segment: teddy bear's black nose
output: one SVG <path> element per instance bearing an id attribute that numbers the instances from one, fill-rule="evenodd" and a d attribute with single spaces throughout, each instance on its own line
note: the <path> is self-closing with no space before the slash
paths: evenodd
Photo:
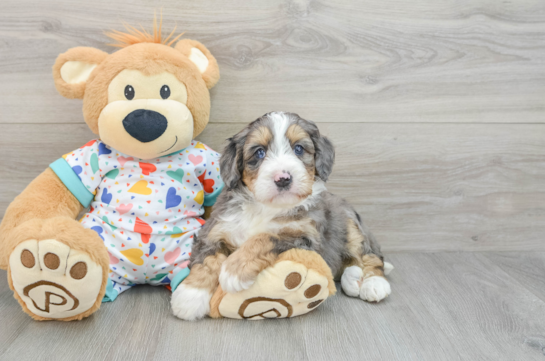
<path id="1" fill-rule="evenodd" d="M 123 123 L 124 128 L 131 136 L 140 141 L 145 143 L 150 142 L 160 137 L 166 130 L 168 123 L 167 119 L 160 113 L 150 110 L 138 109 L 130 113 L 124 118 Z"/>

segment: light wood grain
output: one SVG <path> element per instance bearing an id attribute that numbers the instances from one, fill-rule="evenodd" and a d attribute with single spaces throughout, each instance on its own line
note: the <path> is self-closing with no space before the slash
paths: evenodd
<path id="1" fill-rule="evenodd" d="M 384 302 L 375 305 L 345 296 L 341 291 L 315 311 L 307 315 L 288 320 L 247 321 L 206 319 L 198 322 L 184 322 L 171 315 L 169 307 L 170 292 L 162 288 L 145 286 L 137 287 L 121 295 L 115 302 L 106 304 L 90 318 L 79 323 L 33 322 L 20 309 L 7 287 L 5 271 L 0 271 L 0 348 L 0 359 L 5 360 L 182 360 L 348 360 L 416 360 L 542 360 L 544 355 L 540 347 L 541 340 L 545 340 L 545 301 L 531 290 L 540 286 L 540 280 L 530 275 L 523 284 L 518 276 L 504 269 L 505 259 L 496 253 L 458 253 L 429 254 L 391 254 L 389 259 L 396 267 L 390 278 L 393 294 Z M 510 259 L 533 259 L 535 264 L 545 264 L 545 253 L 512 252 Z"/>
<path id="2" fill-rule="evenodd" d="M 160 1 L 136 0 L 126 4 L 119 1 L 69 1 L 3 0 L 0 5 L 0 123 L 81 123 L 80 102 L 63 100 L 55 91 L 51 76 L 51 67 L 57 55 L 74 46 L 92 46 L 109 51 L 116 50 L 104 44 L 111 41 L 102 33 L 109 29 L 122 29 L 121 22 L 151 27 L 154 8 L 163 8 L 164 26 L 167 31 L 178 25 L 179 31 L 206 44 L 218 59 L 222 75 L 220 83 L 213 91 L 212 122 L 246 122 L 266 112 L 279 109 L 299 112 L 320 122 L 442 122 L 543 123 L 545 80 L 545 2 L 538 0 L 499 2 L 495 0 L 433 1 L 381 1 L 252 0 Z"/>
<path id="3" fill-rule="evenodd" d="M 498 250 L 545 250 L 545 141 L 545 127 L 541 125 L 437 124 L 350 124 L 322 123 L 319 128 L 337 145 L 336 164 L 328 186 L 331 191 L 350 200 L 376 235 L 385 251 Z M 4 125 L 0 137 L 0 168 L 4 171 L 0 181 L 0 216 L 12 199 L 23 190 L 25 186 L 54 160 L 86 143 L 93 135 L 85 125 L 70 124 L 23 124 L 19 125 Z M 246 124 L 213 124 L 208 127 L 199 139 L 218 151 L 222 150 L 225 138 L 238 132 Z M 32 144 L 21 144 L 20 137 L 33 139 Z"/>

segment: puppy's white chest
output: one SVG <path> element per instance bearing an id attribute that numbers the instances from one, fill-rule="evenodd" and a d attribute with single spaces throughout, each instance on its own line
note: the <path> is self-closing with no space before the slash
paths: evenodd
<path id="1" fill-rule="evenodd" d="M 252 208 L 250 209 L 244 209 L 236 216 L 237 220 L 233 225 L 231 232 L 232 236 L 232 242 L 238 246 L 242 245 L 245 241 L 254 236 L 263 233 L 277 232 L 277 224 L 273 220 L 280 211 L 273 209 L 259 209 L 257 210 Z"/>

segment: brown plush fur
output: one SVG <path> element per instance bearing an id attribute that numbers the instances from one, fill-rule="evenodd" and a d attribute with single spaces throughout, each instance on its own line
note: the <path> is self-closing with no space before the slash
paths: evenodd
<path id="1" fill-rule="evenodd" d="M 206 71 L 202 75 L 202 76 L 209 90 L 216 85 L 215 84 L 219 81 L 220 76 L 219 71 L 219 67 L 216 60 L 210 52 L 204 45 L 197 41 L 189 39 L 182 39 L 176 44 L 175 49 L 179 51 L 186 56 L 189 57 L 192 46 L 202 51 L 209 61 L 209 65 Z"/>
<path id="2" fill-rule="evenodd" d="M 11 203 L 7 209 L 0 227 L 0 269 L 7 269 L 9 256 L 12 251 L 20 241 L 12 234 L 16 229 L 19 233 L 28 231 L 29 233 L 25 240 L 32 239 L 31 235 L 39 234 L 40 230 L 36 228 L 36 234 L 29 226 L 24 223 L 28 221 L 43 220 L 54 217 L 63 217 L 73 220 L 83 208 L 79 202 L 65 186 L 62 182 L 52 170 L 48 168 L 28 185 L 26 189 Z"/>
<path id="3" fill-rule="evenodd" d="M 37 320 L 46 320 L 48 319 L 33 314 L 29 311 L 24 302 L 14 290 L 8 266 L 9 256 L 16 246 L 22 242 L 32 239 L 40 240 L 55 239 L 66 244 L 72 249 L 87 253 L 92 260 L 101 266 L 103 273 L 103 278 L 101 290 L 93 307 L 82 314 L 62 320 L 70 320 L 81 319 L 90 315 L 99 308 L 106 289 L 109 265 L 109 257 L 101 239 L 94 231 L 84 228 L 74 219 L 83 208 L 79 202 L 65 186 L 51 169 L 47 169 L 30 184 L 10 205 L 0 227 L 0 268 L 8 270 L 8 280 L 10 287 L 14 292 L 14 296 L 22 306 L 24 311 Z"/>
<path id="4" fill-rule="evenodd" d="M 328 278 L 329 282 L 328 283 L 329 295 L 331 296 L 336 293 L 336 288 L 331 270 L 325 262 L 322 257 L 315 252 L 307 250 L 301 249 L 291 249 L 291 250 L 281 253 L 278 257 L 275 263 L 287 260 L 295 262 L 300 263 L 309 269 L 313 269 L 324 276 Z"/>
<path id="5" fill-rule="evenodd" d="M 53 75 L 55 87 L 60 94 L 65 97 L 71 99 L 83 99 L 85 91 L 86 83 L 84 82 L 73 84 L 68 84 L 61 78 L 61 68 L 66 62 L 73 61 L 79 61 L 91 64 L 99 64 L 108 57 L 108 53 L 102 51 L 98 49 L 89 47 L 75 47 L 64 53 L 59 55 L 53 67 Z"/>
<path id="6" fill-rule="evenodd" d="M 179 41 L 175 48 L 170 46 L 178 37 L 170 38 L 174 32 L 166 39 L 162 39 L 160 25 L 155 24 L 154 33 L 150 34 L 128 27 L 129 34 L 115 32 L 111 37 L 123 43 L 123 49 L 111 54 L 89 47 L 75 47 L 58 56 L 52 70 L 55 85 L 60 94 L 66 97 L 83 99 L 83 112 L 84 118 L 89 127 L 95 134 L 99 134 L 98 123 L 99 116 L 108 103 L 108 88 L 112 80 L 122 71 L 127 69 L 136 70 L 147 76 L 159 74 L 166 72 L 173 74 L 187 89 L 187 107 L 192 114 L 194 123 L 193 138 L 202 132 L 209 121 L 210 109 L 210 95 L 208 90 L 214 86 L 219 79 L 219 70 L 217 62 L 210 52 L 199 42 L 187 39 Z M 88 316 L 98 309 L 106 290 L 109 265 L 108 253 L 97 233 L 81 226 L 75 219 L 83 207 L 51 169 L 47 169 L 30 184 L 9 206 L 0 227 L 0 269 L 8 269 L 9 286 L 13 289 L 9 264 L 9 257 L 17 245 L 25 241 L 34 239 L 39 240 L 54 239 L 67 245 L 72 249 L 84 252 L 103 269 L 102 286 L 94 306 L 84 313 L 64 319 L 69 320 L 81 319 Z M 68 62 L 77 62 L 95 66 L 86 80 L 78 83 L 68 83 L 61 77 L 61 68 Z M 189 58 L 192 47 L 198 48 L 208 59 L 208 66 L 203 74 Z M 14 295 L 25 311 L 38 321 L 47 319 L 32 314 L 15 290 Z M 206 216 L 210 215 L 210 209 L 206 209 Z"/>
<path id="7" fill-rule="evenodd" d="M 123 70 L 128 69 L 137 70 L 146 75 L 155 75 L 166 71 L 173 74 L 186 86 L 188 93 L 187 106 L 193 115 L 194 123 L 194 129 L 193 138 L 200 134 L 208 124 L 210 112 L 210 97 L 207 84 L 215 84 L 219 78 L 219 69 L 216 61 L 208 50 L 202 52 L 209 57 L 209 68 L 215 68 L 215 70 L 209 69 L 202 75 L 194 64 L 178 50 L 161 44 L 151 43 L 139 43 L 120 50 L 104 58 L 92 72 L 86 83 L 72 84 L 67 84 L 61 79 L 60 70 L 65 61 L 75 60 L 92 64 L 100 57 L 94 48 L 72 48 L 58 57 L 53 69 L 53 75 L 57 88 L 61 94 L 71 98 L 83 98 L 83 110 L 84 118 L 90 128 L 95 134 L 99 134 L 98 125 L 98 119 L 102 110 L 108 103 L 108 87 L 113 78 Z M 209 83 L 205 83 L 205 74 L 209 73 Z M 183 39 L 183 48 L 188 45 L 187 39 Z"/>
<path id="8" fill-rule="evenodd" d="M 300 249 L 292 249 L 279 255 L 271 266 L 283 261 L 290 261 L 302 264 L 307 268 L 315 271 L 326 277 L 328 280 L 329 297 L 336 293 L 336 288 L 331 271 L 325 262 L 316 252 Z M 221 285 L 218 285 L 210 302 L 210 311 L 209 316 L 212 318 L 221 318 L 222 316 L 219 311 L 219 307 L 226 293 L 221 287 Z"/>
<path id="9" fill-rule="evenodd" d="M 95 262 L 102 268 L 102 280 L 101 289 L 93 306 L 88 310 L 78 315 L 62 319 L 54 319 L 62 321 L 80 320 L 90 315 L 100 308 L 105 293 L 108 278 L 109 262 L 108 252 L 104 246 L 101 238 L 92 230 L 83 228 L 76 220 L 66 217 L 55 217 L 47 219 L 32 219 L 25 222 L 11 231 L 9 235 L 9 242 L 11 247 L 7 248 L 7 254 L 9 255 L 17 245 L 30 239 L 42 240 L 55 239 L 65 244 L 74 250 L 85 252 Z M 24 311 L 34 319 L 41 321 L 50 319 L 35 315 L 28 308 L 25 303 L 15 290 L 13 286 L 10 270 L 8 267 L 8 281 L 10 288 L 14 293 L 14 298 L 18 300 Z"/>

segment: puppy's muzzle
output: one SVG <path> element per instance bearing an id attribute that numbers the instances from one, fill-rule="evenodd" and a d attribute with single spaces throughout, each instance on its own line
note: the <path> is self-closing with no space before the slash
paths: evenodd
<path id="1" fill-rule="evenodd" d="M 161 114 L 154 111 L 142 109 L 137 109 L 128 114 L 123 121 L 123 125 L 126 131 L 134 138 L 144 143 L 153 141 L 161 136 L 167 128 L 168 122 L 166 118 Z"/>
<path id="2" fill-rule="evenodd" d="M 281 190 L 288 190 L 292 183 L 292 178 L 290 174 L 283 172 L 285 173 L 279 174 L 278 174 L 274 177 L 274 181 L 277 187 Z"/>

